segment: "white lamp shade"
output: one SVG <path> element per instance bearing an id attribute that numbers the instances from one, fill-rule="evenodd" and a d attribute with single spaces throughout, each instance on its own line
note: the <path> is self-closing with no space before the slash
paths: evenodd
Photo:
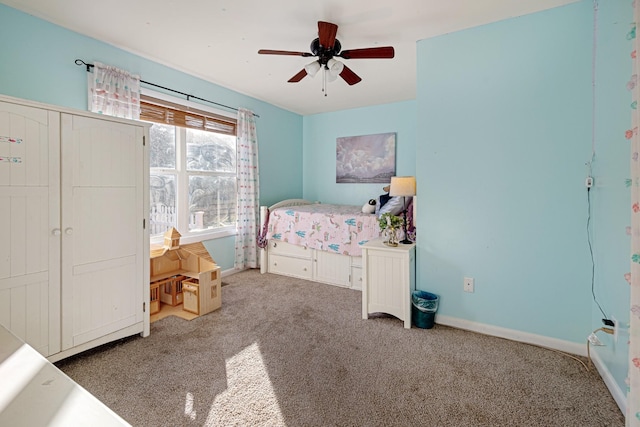
<path id="1" fill-rule="evenodd" d="M 412 196 L 416 195 L 416 182 L 415 177 L 411 176 L 395 176 L 391 178 L 389 196 Z"/>
<path id="2" fill-rule="evenodd" d="M 344 65 L 344 64 L 332 58 L 330 59 L 329 59 L 327 63 L 327 67 L 329 70 L 329 74 L 333 76 L 335 81 L 335 78 L 343 71 Z"/>
<path id="3" fill-rule="evenodd" d="M 320 63 L 318 61 L 314 61 L 314 62 L 307 64 L 304 68 L 308 76 L 314 77 L 321 67 Z"/>

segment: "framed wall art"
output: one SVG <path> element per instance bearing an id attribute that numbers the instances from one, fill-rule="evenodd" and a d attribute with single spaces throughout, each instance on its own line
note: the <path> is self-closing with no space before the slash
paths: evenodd
<path id="1" fill-rule="evenodd" d="M 342 137 L 336 139 L 336 183 L 389 183 L 392 176 L 395 176 L 395 157 L 396 133 L 382 133 L 369 135 Z"/>

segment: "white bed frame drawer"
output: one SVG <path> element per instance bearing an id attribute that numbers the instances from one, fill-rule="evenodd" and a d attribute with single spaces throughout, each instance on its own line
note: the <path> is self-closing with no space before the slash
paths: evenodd
<path id="1" fill-rule="evenodd" d="M 292 258 L 286 256 L 271 254 L 269 256 L 269 272 L 272 273 L 297 277 L 305 279 L 312 279 L 312 259 Z"/>
<path id="2" fill-rule="evenodd" d="M 320 282 L 332 284 L 345 287 L 351 287 L 350 276 L 351 261 L 349 256 L 316 250 L 315 252 L 314 275 L 314 279 Z"/>
<path id="3" fill-rule="evenodd" d="M 280 255 L 298 257 L 302 258 L 311 259 L 312 255 L 312 251 L 306 247 L 294 245 L 289 243 L 272 239 L 269 242 L 269 247 L 270 255 Z"/>

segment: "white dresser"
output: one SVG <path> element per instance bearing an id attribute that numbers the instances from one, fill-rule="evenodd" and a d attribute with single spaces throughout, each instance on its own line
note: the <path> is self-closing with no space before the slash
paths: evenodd
<path id="1" fill-rule="evenodd" d="M 384 244 L 382 239 L 376 239 L 363 244 L 362 269 L 363 280 L 362 293 L 362 319 L 367 319 L 370 313 L 385 313 L 393 315 L 403 321 L 405 328 L 411 328 L 411 291 L 415 289 L 415 243 L 406 245 L 400 244 L 396 247 L 390 247 Z"/>

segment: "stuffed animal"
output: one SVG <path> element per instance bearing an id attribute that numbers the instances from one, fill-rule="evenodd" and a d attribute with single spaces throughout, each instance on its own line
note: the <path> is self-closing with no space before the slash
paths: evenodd
<path id="1" fill-rule="evenodd" d="M 365 213 L 371 214 L 375 213 L 376 204 L 376 200 L 375 199 L 371 199 L 366 203 L 364 204 L 362 208 L 362 212 Z"/>

